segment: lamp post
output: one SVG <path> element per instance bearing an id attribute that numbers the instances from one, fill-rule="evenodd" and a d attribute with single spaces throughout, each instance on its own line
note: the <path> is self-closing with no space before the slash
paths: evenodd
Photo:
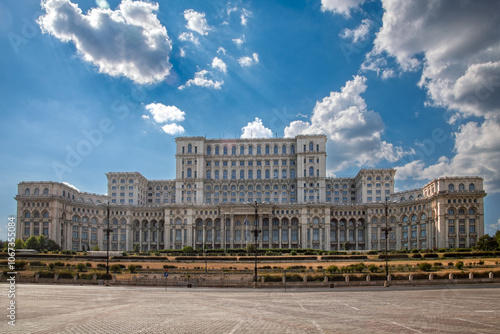
<path id="1" fill-rule="evenodd" d="M 252 205 L 254 206 L 255 212 L 255 218 L 254 229 L 250 232 L 254 234 L 255 246 L 255 259 L 254 278 L 254 283 L 257 283 L 257 260 L 258 240 L 258 236 L 262 231 L 258 228 L 259 224 L 258 219 L 258 204 L 259 204 L 256 200 Z"/>
<path id="2" fill-rule="evenodd" d="M 382 230 L 385 234 L 385 244 L 386 242 L 385 249 L 385 267 L 386 281 L 385 285 L 389 287 L 389 283 L 388 276 L 389 276 L 388 271 L 388 237 L 389 231 L 393 230 L 388 225 L 388 209 L 389 203 L 387 199 L 387 197 L 384 204 L 385 210 L 385 228 L 382 228 Z"/>
<path id="3" fill-rule="evenodd" d="M 106 264 L 106 281 L 108 281 L 109 273 L 109 257 L 110 237 L 110 232 L 112 231 L 110 228 L 110 209 L 109 200 L 106 205 L 105 203 L 104 205 L 107 210 L 107 228 L 106 228 L 103 230 L 106 234 L 107 240 L 107 244 L 106 251 L 107 249 Z"/>

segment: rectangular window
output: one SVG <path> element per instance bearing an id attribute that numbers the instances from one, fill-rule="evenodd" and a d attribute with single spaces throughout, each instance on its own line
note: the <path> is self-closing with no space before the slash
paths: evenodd
<path id="1" fill-rule="evenodd" d="M 263 233 L 263 241 L 264 241 L 268 242 L 269 240 L 269 232 L 268 230 L 264 230 Z"/>
<path id="2" fill-rule="evenodd" d="M 273 242 L 278 242 L 279 240 L 279 231 L 277 230 L 273 230 L 272 233 Z"/>

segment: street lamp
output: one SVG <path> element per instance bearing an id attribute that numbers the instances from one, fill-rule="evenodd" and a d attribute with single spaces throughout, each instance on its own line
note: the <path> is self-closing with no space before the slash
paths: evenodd
<path id="1" fill-rule="evenodd" d="M 255 246 L 255 259 L 254 278 L 254 282 L 257 283 L 257 260 L 258 240 L 258 236 L 262 231 L 258 228 L 259 224 L 258 219 L 258 204 L 260 204 L 256 201 L 250 205 L 254 206 L 255 212 L 255 218 L 254 229 L 250 232 L 254 234 Z"/>
<path id="2" fill-rule="evenodd" d="M 389 284 L 388 275 L 389 277 L 388 270 L 388 235 L 392 228 L 388 226 L 388 209 L 389 203 L 387 199 L 387 197 L 384 204 L 385 210 L 385 228 L 382 228 L 382 230 L 385 234 L 385 244 L 386 242 L 385 249 L 385 266 L 386 282 L 386 286 L 390 285 Z"/>
<path id="3" fill-rule="evenodd" d="M 110 210 L 109 199 L 107 203 L 108 204 L 103 204 L 104 208 L 105 206 L 107 210 L 107 229 L 106 227 L 103 231 L 106 233 L 107 239 L 107 247 L 106 266 L 106 281 L 108 280 L 109 276 L 109 258 L 110 238 L 110 232 L 112 231 L 110 228 Z"/>

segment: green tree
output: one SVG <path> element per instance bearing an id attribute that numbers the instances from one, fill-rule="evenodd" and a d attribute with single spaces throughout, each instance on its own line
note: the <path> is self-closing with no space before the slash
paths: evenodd
<path id="1" fill-rule="evenodd" d="M 140 251 L 140 247 L 138 243 L 136 243 L 134 244 L 134 248 L 133 252 L 138 254 Z"/>
<path id="2" fill-rule="evenodd" d="M 52 239 L 48 239 L 46 243 L 46 249 L 49 251 L 56 251 L 60 250 L 60 246 L 53 240 Z"/>
<path id="3" fill-rule="evenodd" d="M 368 270 L 373 273 L 374 273 L 378 272 L 378 266 L 373 264 L 372 263 L 369 267 L 368 265 Z"/>
<path id="4" fill-rule="evenodd" d="M 38 246 L 37 250 L 42 250 L 47 249 L 47 245 L 48 239 L 42 234 L 37 238 Z"/>
<path id="5" fill-rule="evenodd" d="M 334 273 L 338 271 L 340 269 L 337 266 L 333 265 L 329 266 L 326 270 L 327 272 Z"/>
<path id="6" fill-rule="evenodd" d="M 25 242 L 21 239 L 17 239 L 15 242 L 15 248 L 18 249 L 23 249 L 27 248 L 25 246 Z"/>
<path id="7" fill-rule="evenodd" d="M 247 245 L 246 249 L 247 253 L 249 253 L 254 254 L 256 250 L 255 244 L 253 243 L 251 243 Z"/>
<path id="8" fill-rule="evenodd" d="M 476 247 L 480 250 L 485 251 L 489 251 L 498 249 L 499 245 L 498 240 L 497 242 L 496 238 L 492 237 L 488 234 L 486 234 L 480 238 L 479 239 Z"/>
<path id="9" fill-rule="evenodd" d="M 115 273 L 121 273 L 121 269 L 119 265 L 117 264 L 113 265 L 110 268 L 111 271 Z"/>
<path id="10" fill-rule="evenodd" d="M 455 265 L 457 269 L 462 270 L 462 269 L 464 265 L 465 264 L 461 261 L 457 261 Z"/>
<path id="11" fill-rule="evenodd" d="M 38 245 L 38 241 L 36 237 L 33 235 L 27 239 L 25 245 L 26 249 L 32 249 L 37 250 L 39 249 Z"/>
<path id="12" fill-rule="evenodd" d="M 130 272 L 130 273 L 134 273 L 137 268 L 138 267 L 134 265 L 130 265 L 129 264 L 128 269 Z"/>
<path id="13" fill-rule="evenodd" d="M 496 239 L 498 244 L 500 245 L 500 230 L 497 230 L 495 234 L 495 239 Z"/>
<path id="14" fill-rule="evenodd" d="M 100 249 L 98 245 L 95 245 L 92 249 L 92 251 L 100 251 Z"/>
<path id="15" fill-rule="evenodd" d="M 182 249 L 182 250 L 184 254 L 193 254 L 194 252 L 194 250 L 192 246 L 187 246 Z"/>

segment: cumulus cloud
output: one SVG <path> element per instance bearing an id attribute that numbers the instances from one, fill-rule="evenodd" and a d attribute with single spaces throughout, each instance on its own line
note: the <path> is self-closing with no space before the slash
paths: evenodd
<path id="1" fill-rule="evenodd" d="M 243 33 L 242 37 L 234 39 L 231 40 L 238 46 L 241 46 L 245 41 L 245 36 Z"/>
<path id="2" fill-rule="evenodd" d="M 244 26 L 248 25 L 247 24 L 247 18 L 251 16 L 251 12 L 245 9 L 242 9 L 242 14 L 240 16 L 241 24 Z"/>
<path id="3" fill-rule="evenodd" d="M 399 167 L 398 177 L 409 177 L 405 171 L 412 171 L 420 178 L 424 179 L 450 174 L 459 175 L 470 174 L 485 177 L 485 187 L 491 192 L 500 191 L 500 176 L 498 171 L 500 152 L 500 56 L 500 33 L 497 14 L 500 10 L 500 1 L 467 1 L 458 3 L 452 0 L 442 1 L 400 1 L 383 0 L 383 24 L 374 42 L 374 48 L 367 56 L 363 69 L 376 71 L 383 74 L 390 70 L 392 60 L 399 66 L 398 72 L 421 71 L 420 86 L 427 91 L 428 97 L 427 105 L 442 107 L 459 113 L 450 118 L 449 123 L 472 116 L 480 118 L 460 126 L 454 135 L 455 145 L 455 156 L 447 160 L 443 159 L 428 167 L 421 160 Z"/>
<path id="4" fill-rule="evenodd" d="M 371 26 L 372 26 L 372 21 L 368 19 L 364 19 L 360 25 L 354 29 L 347 29 L 349 28 L 344 29 L 340 35 L 342 38 L 349 39 L 354 43 L 357 43 L 358 41 L 362 41 L 366 40 L 369 34 Z"/>
<path id="5" fill-rule="evenodd" d="M 201 35 L 207 35 L 209 30 L 213 29 L 209 26 L 205 17 L 205 13 L 201 13 L 197 12 L 192 9 L 189 9 L 184 11 L 184 16 L 187 22 L 186 27 L 187 28 L 200 34 Z"/>
<path id="6" fill-rule="evenodd" d="M 184 32 L 179 35 L 179 40 L 184 41 L 188 41 L 194 43 L 195 45 L 199 45 L 199 41 L 197 37 L 196 38 L 192 32 Z"/>
<path id="7" fill-rule="evenodd" d="M 247 67 L 258 63 L 259 62 L 259 58 L 257 53 L 253 53 L 252 57 L 246 56 L 242 57 L 238 59 L 239 64 L 243 67 Z"/>
<path id="8" fill-rule="evenodd" d="M 62 182 L 63 184 L 79 192 L 81 191 L 75 186 L 67 182 Z"/>
<path id="9" fill-rule="evenodd" d="M 162 125 L 162 130 L 166 133 L 172 135 L 182 134 L 185 131 L 183 127 L 177 124 L 173 123 L 171 124 L 167 124 L 163 126 Z"/>
<path id="10" fill-rule="evenodd" d="M 220 71 L 226 73 L 227 71 L 227 66 L 220 58 L 216 57 L 214 57 L 212 63 L 211 67 L 217 69 Z"/>
<path id="11" fill-rule="evenodd" d="M 184 132 L 184 128 L 176 123 L 177 122 L 184 121 L 185 117 L 185 113 L 175 106 L 167 106 L 163 104 L 159 103 L 152 103 L 145 106 L 145 108 L 153 117 L 154 122 L 159 124 L 168 123 L 161 126 L 162 130 L 166 133 L 172 135 L 180 134 Z M 149 115 L 142 115 L 142 119 L 150 119 Z"/>
<path id="12" fill-rule="evenodd" d="M 267 128 L 263 125 L 262 120 L 256 117 L 254 121 L 249 123 L 241 129 L 242 133 L 241 138 L 271 138 L 273 134 L 272 130 L 268 128 Z"/>
<path id="13" fill-rule="evenodd" d="M 350 12 L 360 7 L 364 0 L 321 0 L 321 9 L 323 12 L 330 11 L 336 14 L 341 14 L 346 17 L 350 17 Z"/>
<path id="14" fill-rule="evenodd" d="M 191 79 L 187 81 L 185 85 L 178 86 L 180 90 L 182 90 L 193 85 L 198 86 L 209 88 L 217 89 L 221 89 L 222 86 L 224 82 L 222 81 L 215 81 L 206 77 L 208 75 L 212 73 L 206 70 L 202 70 L 197 72 L 196 71 L 194 79 Z"/>
<path id="15" fill-rule="evenodd" d="M 454 133 L 455 141 L 454 148 L 455 156 L 450 159 L 442 156 L 435 164 L 427 166 L 422 160 L 418 160 L 410 162 L 397 168 L 398 172 L 395 176 L 399 179 L 412 179 L 429 180 L 445 175 L 468 176 L 482 176 L 485 180 L 485 187 L 488 192 L 500 192 L 500 171 L 498 167 L 500 164 L 500 125 L 492 120 L 486 120 L 482 125 L 475 122 L 469 122 L 459 127 L 458 131 Z"/>
<path id="16" fill-rule="evenodd" d="M 185 113 L 175 106 L 167 106 L 160 103 L 152 103 L 145 106 L 145 109 L 152 115 L 155 122 L 159 123 L 163 123 L 171 121 L 183 121 L 185 118 Z"/>
<path id="17" fill-rule="evenodd" d="M 329 167 L 334 171 L 338 171 L 354 164 L 360 166 L 364 165 L 371 166 L 383 160 L 394 162 L 406 154 L 401 147 L 397 147 L 381 139 L 384 128 L 383 121 L 378 113 L 368 110 L 365 100 L 360 95 L 366 91 L 366 77 L 356 76 L 352 80 L 347 82 L 340 92 L 332 92 L 321 101 L 316 102 L 310 122 L 300 121 L 295 121 L 285 128 L 285 137 L 293 137 L 299 134 L 326 134 L 329 140 L 328 154 L 336 158 L 329 161 Z"/>
<path id="18" fill-rule="evenodd" d="M 226 55 L 226 49 L 222 47 L 219 47 L 217 51 L 217 54 L 222 55 L 220 54 Z"/>
<path id="19" fill-rule="evenodd" d="M 43 33 L 51 34 L 63 42 L 72 42 L 84 60 L 93 64 L 103 73 L 113 76 L 124 76 L 140 84 L 151 84 L 162 80 L 169 75 L 172 66 L 169 60 L 171 49 L 171 43 L 166 28 L 162 26 L 155 13 L 160 8 L 157 4 L 127 0 L 123 0 L 116 10 L 108 10 L 105 6 L 92 9 L 84 15 L 78 5 L 66 0 L 44 0 L 41 5 L 45 13 L 37 21 Z"/>

